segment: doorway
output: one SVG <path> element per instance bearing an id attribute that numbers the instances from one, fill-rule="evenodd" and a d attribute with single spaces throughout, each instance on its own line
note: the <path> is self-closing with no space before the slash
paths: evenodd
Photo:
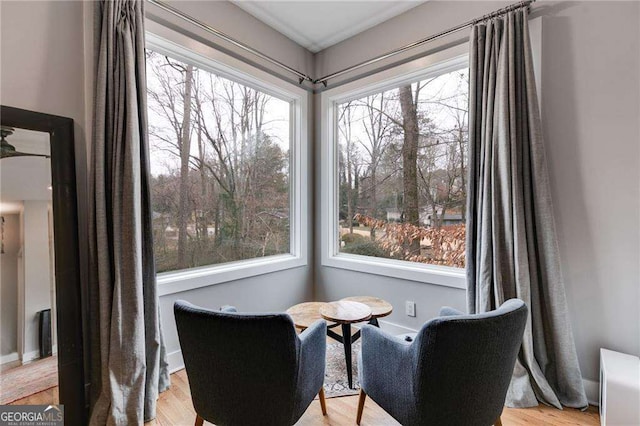
<path id="1" fill-rule="evenodd" d="M 58 384 L 55 292 L 53 214 L 49 133 L 3 126 L 0 130 L 4 149 L 11 153 L 3 156 L 0 166 L 0 220 L 2 227 L 0 254 L 2 270 L 0 277 L 0 304 L 2 336 L 0 347 L 0 404 L 12 403 L 35 393 L 50 389 Z M 47 403 L 55 404 L 59 403 L 57 396 Z"/>

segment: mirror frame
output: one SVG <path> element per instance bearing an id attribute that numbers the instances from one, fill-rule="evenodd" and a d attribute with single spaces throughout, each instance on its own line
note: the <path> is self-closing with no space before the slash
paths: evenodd
<path id="1" fill-rule="evenodd" d="M 86 291 L 81 282 L 79 242 L 79 230 L 76 182 L 74 124 L 73 119 L 1 105 L 0 110 L 0 122 L 5 126 L 49 133 L 50 141 L 53 216 L 55 261 L 58 368 L 59 398 L 60 404 L 64 404 L 65 424 L 79 425 L 87 423 L 88 401 L 86 396 L 85 351 L 83 340 L 83 295 Z"/>

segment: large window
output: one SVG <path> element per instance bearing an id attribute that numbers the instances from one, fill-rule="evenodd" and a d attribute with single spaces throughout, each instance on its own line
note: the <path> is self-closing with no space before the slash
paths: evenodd
<path id="1" fill-rule="evenodd" d="M 181 270 L 277 255 L 295 253 L 292 243 L 293 208 L 292 196 L 294 121 L 294 102 L 276 96 L 247 83 L 226 78 L 210 68 L 152 50 L 147 50 L 147 71 L 152 202 L 153 212 L 154 248 L 157 272 Z"/>
<path id="2" fill-rule="evenodd" d="M 332 230 L 328 238 L 328 254 L 330 259 L 348 259 L 353 262 L 368 262 L 368 269 L 374 269 L 380 265 L 397 265 L 415 269 L 411 264 L 440 268 L 465 268 L 466 179 L 468 156 L 468 65 L 466 57 L 459 57 L 413 73 L 409 76 L 348 89 L 335 89 L 324 96 L 323 105 L 329 127 L 325 133 L 328 157 L 324 169 L 335 194 L 328 199 L 334 212 L 329 214 L 326 223 Z M 375 258 L 377 263 L 365 260 Z M 344 266 L 332 262 L 331 266 Z"/>

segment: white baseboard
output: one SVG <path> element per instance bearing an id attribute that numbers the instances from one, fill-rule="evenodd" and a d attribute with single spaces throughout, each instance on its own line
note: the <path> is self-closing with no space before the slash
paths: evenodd
<path id="1" fill-rule="evenodd" d="M 586 395 L 588 401 L 590 405 L 599 406 L 599 382 L 583 378 L 583 382 Z"/>
<path id="2" fill-rule="evenodd" d="M 382 320 L 379 320 L 380 328 L 386 332 L 393 335 L 397 335 L 411 333 L 416 333 L 419 331 L 414 329 L 407 327 L 394 323 Z"/>
<path id="3" fill-rule="evenodd" d="M 39 350 L 35 350 L 23 354 L 21 362 L 24 364 L 33 361 L 40 359 L 40 352 Z M 52 355 L 57 355 L 58 350 L 57 349 L 57 344 L 52 346 Z"/>
<path id="4" fill-rule="evenodd" d="M 17 352 L 13 352 L 5 355 L 0 356 L 0 365 L 6 364 L 7 363 L 14 362 L 19 360 L 19 355 Z"/>
<path id="5" fill-rule="evenodd" d="M 23 364 L 26 363 L 33 361 L 40 358 L 40 351 L 37 350 L 28 352 L 22 354 L 22 357 L 21 361 Z"/>
<path id="6" fill-rule="evenodd" d="M 167 354 L 167 360 L 169 368 L 169 371 L 171 374 L 177 371 L 184 369 L 184 361 L 181 350 L 177 350 Z"/>

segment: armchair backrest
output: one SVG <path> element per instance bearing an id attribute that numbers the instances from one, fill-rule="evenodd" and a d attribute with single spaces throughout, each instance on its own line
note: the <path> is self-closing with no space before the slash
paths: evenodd
<path id="1" fill-rule="evenodd" d="M 213 311 L 197 307 L 184 301 L 178 301 L 173 305 L 179 338 L 195 409 L 198 414 L 207 420 L 219 425 L 290 424 L 294 407 L 295 387 L 298 367 L 299 341 L 291 318 L 285 314 L 248 314 Z"/>
<path id="2" fill-rule="evenodd" d="M 414 343 L 416 362 L 414 389 L 417 407 L 417 414 L 423 424 L 465 425 L 469 424 L 490 425 L 500 416 L 521 343 L 527 317 L 527 306 L 519 299 L 510 299 L 494 311 L 481 314 L 438 317 L 426 323 L 417 335 Z"/>

